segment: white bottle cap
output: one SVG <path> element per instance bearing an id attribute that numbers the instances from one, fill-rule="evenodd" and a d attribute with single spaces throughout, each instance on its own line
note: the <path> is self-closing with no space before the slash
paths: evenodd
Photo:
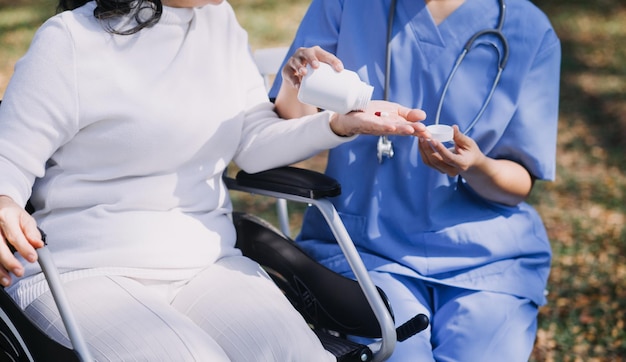
<path id="1" fill-rule="evenodd" d="M 431 125 L 427 126 L 427 130 L 431 133 L 433 139 L 443 143 L 453 141 L 454 131 L 452 127 L 448 125 L 438 124 L 434 124 L 436 125 Z"/>

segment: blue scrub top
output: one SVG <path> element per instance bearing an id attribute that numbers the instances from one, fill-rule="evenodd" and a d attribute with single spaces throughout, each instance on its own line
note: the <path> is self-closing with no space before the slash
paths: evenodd
<path id="1" fill-rule="evenodd" d="M 379 163 L 376 155 L 378 136 L 361 136 L 330 151 L 326 173 L 341 182 L 343 193 L 333 201 L 368 268 L 411 276 L 439 283 L 472 289 L 502 292 L 528 298 L 540 305 L 545 303 L 544 291 L 549 271 L 551 255 L 550 245 L 541 219 L 532 207 L 525 203 L 510 207 L 488 201 L 475 194 L 461 177 L 449 177 L 421 163 L 416 137 L 398 136 L 391 138 L 396 156 Z M 527 0 L 508 0 L 503 32 L 509 41 L 510 56 L 495 94 L 484 114 L 468 134 L 490 158 L 514 160 L 524 166 L 537 179 L 552 180 L 555 176 L 555 164 L 560 62 L 560 43 L 546 16 Z M 499 12 L 498 0 L 468 0 L 437 27 L 423 1 L 398 0 L 393 29 L 389 100 L 428 112 L 427 124 L 432 124 L 444 84 L 466 41 L 479 30 L 496 27 Z M 338 56 L 346 68 L 357 72 L 361 79 L 375 87 L 373 99 L 383 99 L 386 34 L 389 0 L 314 0 L 304 18 L 289 53 L 300 47 L 320 46 Z M 454 78 L 444 101 L 440 123 L 458 125 L 463 132 L 479 110 L 488 93 L 497 70 L 498 55 L 492 45 L 502 48 L 492 37 L 486 37 L 471 49 Z M 332 269 L 349 275 L 350 270 L 324 220 L 315 208 L 308 208 L 299 241 L 313 256 Z M 270 93 L 277 94 L 280 77 Z"/>

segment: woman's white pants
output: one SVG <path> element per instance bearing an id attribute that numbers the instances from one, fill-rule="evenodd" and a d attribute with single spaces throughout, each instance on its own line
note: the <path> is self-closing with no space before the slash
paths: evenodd
<path id="1" fill-rule="evenodd" d="M 203 362 L 232 361 L 276 362 L 333 361 L 334 357 L 323 348 L 314 333 L 258 264 L 241 255 L 223 258 L 190 280 L 177 282 L 133 279 L 120 276 L 98 276 L 82 278 L 65 284 L 67 295 L 94 358 L 98 361 L 199 361 Z M 53 338 L 69 346 L 67 335 L 51 296 L 48 292 L 38 298 L 26 308 L 26 313 Z"/>

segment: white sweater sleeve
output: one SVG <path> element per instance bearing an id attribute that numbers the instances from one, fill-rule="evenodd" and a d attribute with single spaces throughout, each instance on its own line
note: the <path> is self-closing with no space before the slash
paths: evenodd
<path id="1" fill-rule="evenodd" d="M 317 153 L 351 140 L 355 137 L 341 137 L 332 132 L 329 123 L 331 112 L 324 112 L 298 119 L 284 120 L 277 118 L 271 105 L 261 104 L 250 111 L 248 118 L 256 120 L 245 122 L 245 127 L 238 154 L 235 158 L 235 162 L 244 170 L 252 173 L 297 162 L 312 156 Z"/>
<path id="2" fill-rule="evenodd" d="M 256 172 L 297 162 L 312 156 L 317 153 L 351 140 L 357 137 L 342 137 L 335 134 L 330 127 L 331 112 L 324 112 L 313 115 L 291 120 L 280 119 L 274 111 L 274 105 L 269 102 L 262 79 L 251 57 L 247 55 L 240 58 L 250 59 L 241 63 L 240 68 L 242 76 L 241 81 L 250 84 L 246 92 L 246 107 L 240 144 L 234 160 L 242 169 L 248 172 Z"/>
<path id="3" fill-rule="evenodd" d="M 72 43 L 66 28 L 60 17 L 56 16 L 45 23 L 37 32 L 26 55 L 16 64 L 15 72 L 7 88 L 0 110 L 0 194 L 9 196 L 19 204 L 24 205 L 30 196 L 32 186 L 36 177 L 42 177 L 45 171 L 45 165 L 50 156 L 77 131 L 77 94 L 74 70 L 74 53 Z"/>

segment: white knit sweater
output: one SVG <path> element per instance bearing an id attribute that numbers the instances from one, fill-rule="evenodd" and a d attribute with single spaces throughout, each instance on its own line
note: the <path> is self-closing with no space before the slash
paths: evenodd
<path id="1" fill-rule="evenodd" d="M 194 9 L 165 8 L 160 23 L 130 36 L 112 35 L 93 17 L 94 2 L 76 10 L 60 14 L 47 21 L 37 33 L 27 54 L 19 61 L 0 108 L 0 193 L 23 205 L 30 197 L 38 211 L 34 214 L 41 228 L 46 231 L 56 264 L 63 272 L 84 273 L 121 273 L 138 277 L 150 276 L 165 279 L 186 278 L 222 256 L 234 253 L 235 232 L 230 219 L 231 205 L 227 190 L 221 180 L 222 173 L 231 160 L 247 171 L 254 172 L 294 162 L 351 139 L 338 137 L 330 130 L 328 112 L 295 121 L 278 120 L 266 95 L 263 83 L 250 55 L 245 31 L 240 27 L 228 2 Z M 20 300 L 24 305 L 44 289 L 32 287 Z M 37 265 L 27 265 L 26 276 L 40 272 Z M 22 295 L 32 279 L 20 287 Z"/>

